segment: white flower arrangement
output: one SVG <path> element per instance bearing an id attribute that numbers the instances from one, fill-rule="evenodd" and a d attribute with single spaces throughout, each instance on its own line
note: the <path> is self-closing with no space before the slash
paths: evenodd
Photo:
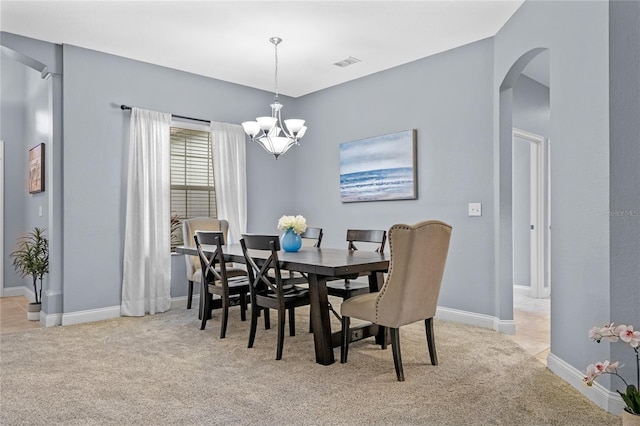
<path id="1" fill-rule="evenodd" d="M 306 231 L 307 227 L 306 220 L 303 216 L 299 215 L 294 216 L 290 215 L 283 215 L 278 222 L 278 229 L 285 231 L 290 229 L 297 234 L 300 234 Z"/>

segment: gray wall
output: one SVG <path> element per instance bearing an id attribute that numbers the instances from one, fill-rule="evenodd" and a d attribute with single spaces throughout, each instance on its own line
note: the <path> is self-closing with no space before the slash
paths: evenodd
<path id="1" fill-rule="evenodd" d="M 46 229 L 48 225 L 49 210 L 46 174 L 48 170 L 47 154 L 51 141 L 51 118 L 52 118 L 50 101 L 51 81 L 42 79 L 40 73 L 28 69 L 25 85 L 26 93 L 24 141 L 27 150 L 41 143 L 45 143 L 45 192 L 28 194 L 28 185 L 23 192 L 27 194 L 24 212 L 25 216 L 26 229 L 30 231 L 35 227 Z M 28 174 L 28 151 L 25 166 Z M 38 215 L 40 206 L 42 210 L 42 216 Z"/>
<path id="2" fill-rule="evenodd" d="M 72 312 L 120 305 L 121 290 L 129 135 L 129 113 L 119 110 L 120 104 L 223 122 L 238 123 L 268 113 L 273 94 L 204 77 L 64 44 L 64 192 L 65 196 L 64 235 L 64 312 Z M 277 233 L 277 219 L 283 214 L 294 210 L 294 155 L 286 155 L 276 161 L 255 145 L 247 148 L 248 186 L 248 231 Z M 295 101 L 284 97 L 285 111 L 295 113 Z"/>
<path id="3" fill-rule="evenodd" d="M 608 123 L 609 118 L 608 63 L 608 2 L 525 2 L 495 37 L 494 85 L 498 88 L 513 64 L 525 53 L 536 48 L 550 48 L 550 76 L 553 94 L 550 100 L 551 121 L 550 136 L 553 142 L 552 163 L 552 214 L 553 234 L 551 251 L 552 260 L 551 352 L 579 370 L 595 360 L 608 358 L 606 345 L 594 345 L 586 336 L 586 331 L 594 325 L 607 322 L 610 317 L 609 304 L 609 229 L 608 218 L 605 214 L 609 207 L 609 146 Z M 496 144 L 500 144 L 497 117 L 499 94 L 495 92 L 496 123 Z"/>
<path id="4" fill-rule="evenodd" d="M 56 277 L 50 285 L 55 302 L 51 312 L 72 312 L 116 306 L 120 304 L 121 271 L 127 165 L 129 113 L 118 109 L 121 103 L 145 108 L 218 121 L 237 123 L 269 113 L 272 97 L 270 93 L 71 46 L 61 46 L 2 32 L 2 45 L 43 63 L 54 75 L 53 86 L 61 94 L 53 102 L 53 133 L 59 137 L 61 143 L 47 147 L 48 163 L 55 157 L 54 178 L 49 180 L 45 194 L 30 197 L 25 190 L 15 190 L 16 202 L 7 195 L 5 201 L 5 249 L 9 251 L 16 236 L 35 226 L 49 227 L 56 237 L 52 241 L 52 269 L 49 279 Z M 248 232 L 277 232 L 276 223 L 281 214 L 294 212 L 294 156 L 284 156 L 276 161 L 256 145 L 247 149 L 249 214 Z M 33 113 L 41 102 L 30 105 L 27 84 L 21 80 L 8 79 L 11 73 L 5 71 L 11 61 L 3 57 L 2 120 L 13 124 L 3 126 L 2 138 L 6 140 L 6 183 L 16 181 L 10 176 L 24 176 L 25 170 L 13 170 L 13 166 L 26 165 L 26 145 L 15 150 L 10 140 L 24 140 L 24 114 Z M 296 115 L 296 100 L 282 97 L 286 114 Z M 173 297 L 186 294 L 186 283 L 173 283 L 172 292 Z M 51 208 L 61 213 L 53 218 L 46 215 Z M 14 97 L 6 86 L 21 89 Z M 64 93 L 59 79 L 64 65 Z M 64 101 L 64 115 L 54 109 Z M 76 265 L 91 265 L 93 272 L 90 279 L 87 268 Z M 5 277 L 12 272 L 5 261 Z M 43 217 L 38 216 L 39 205 L 43 206 Z M 14 118 L 17 110 L 21 121 Z M 64 217 L 62 213 L 64 188 Z M 64 309 L 61 297 L 64 290 Z M 52 179 L 59 187 L 52 186 Z M 5 281 L 16 281 L 9 277 Z"/>
<path id="5" fill-rule="evenodd" d="M 12 34 L 1 32 L 0 39 L 3 48 L 2 63 L 14 62 L 28 65 L 22 72 L 27 73 L 24 80 L 24 92 L 21 100 L 11 108 L 22 109 L 24 121 L 20 122 L 4 121 L 3 133 L 12 132 L 20 125 L 23 131 L 24 152 L 15 152 L 5 158 L 7 163 L 18 162 L 26 167 L 27 161 L 26 151 L 35 144 L 32 139 L 44 138 L 41 142 L 47 143 L 45 150 L 45 163 L 46 187 L 44 193 L 33 195 L 27 194 L 26 179 L 22 190 L 13 189 L 17 195 L 15 201 L 20 207 L 19 211 L 13 211 L 9 217 L 5 214 L 4 229 L 8 238 L 3 242 L 7 246 L 9 233 L 23 234 L 38 226 L 46 227 L 50 246 L 49 273 L 44 280 L 42 298 L 42 308 L 45 313 L 59 313 L 62 309 L 62 227 L 61 223 L 63 198 L 61 185 L 62 163 L 61 153 L 62 149 L 62 89 L 60 75 L 62 71 L 62 50 L 61 46 Z M 20 182 L 26 174 L 26 168 L 15 176 Z M 2 76 L 3 85 L 12 83 L 10 76 Z M 37 70 L 40 78 L 47 75 L 46 81 L 39 80 L 30 69 Z M 1 99 L 3 109 L 6 102 L 4 88 Z M 38 216 L 39 206 L 43 207 L 43 217 Z M 40 112 L 38 120 L 34 115 L 36 111 Z M 8 271 L 5 267 L 4 273 L 6 279 Z"/>
<path id="6" fill-rule="evenodd" d="M 640 2 L 622 2 L 616 1 L 609 4 L 610 22 L 610 146 L 611 150 L 610 163 L 611 174 L 610 189 L 611 274 L 610 301 L 611 320 L 619 324 L 633 324 L 637 330 L 640 326 L 640 166 L 640 61 Z M 620 370 L 630 383 L 633 378 L 634 357 L 629 345 L 618 343 L 611 346 L 611 360 L 618 360 L 627 367 Z M 620 386 L 620 382 L 614 382 L 614 386 Z"/>
<path id="7" fill-rule="evenodd" d="M 4 224 L 3 251 L 5 255 L 3 259 L 4 283 L 5 288 L 23 285 L 23 280 L 16 274 L 10 259 L 9 254 L 14 250 L 17 238 L 24 233 L 25 228 L 24 207 L 27 190 L 26 181 L 26 168 L 27 158 L 24 134 L 25 104 L 26 90 L 25 81 L 27 77 L 28 68 L 17 62 L 0 56 L 1 103 L 0 108 L 0 138 L 4 140 L 5 159 L 4 168 Z"/>
<path id="8" fill-rule="evenodd" d="M 514 90 L 513 121 L 513 126 L 518 129 L 527 131 L 545 137 L 549 137 L 550 129 L 550 89 L 542 84 L 522 74 L 517 81 Z"/>
<path id="9" fill-rule="evenodd" d="M 387 229 L 396 222 L 410 224 L 429 219 L 439 219 L 453 225 L 451 246 L 439 302 L 441 306 L 484 314 L 493 315 L 493 284 L 492 201 L 493 197 L 492 148 L 492 107 L 493 43 L 491 38 L 305 96 L 299 99 L 301 115 L 312 119 L 309 124 L 310 131 L 302 146 L 296 149 L 296 210 L 306 216 L 309 223 L 324 228 L 323 246 L 345 247 L 346 228 L 354 227 Z M 413 128 L 417 129 L 418 200 L 353 203 L 341 203 L 339 195 L 339 143 Z M 483 217 L 468 217 L 468 202 L 483 202 Z"/>
<path id="10" fill-rule="evenodd" d="M 4 250 L 7 255 L 4 259 L 4 288 L 26 285 L 32 290 L 32 282 L 30 277 L 22 278 L 16 274 L 9 255 L 16 247 L 16 239 L 37 227 L 47 230 L 48 222 L 48 201 L 46 192 L 28 194 L 28 151 L 38 144 L 45 143 L 45 170 L 46 166 L 46 151 L 51 140 L 50 125 L 51 120 L 50 101 L 50 82 L 42 79 L 40 73 L 7 57 L 2 57 L 2 133 L 1 137 L 5 142 L 5 196 Z M 38 216 L 41 205 L 43 214 Z"/>

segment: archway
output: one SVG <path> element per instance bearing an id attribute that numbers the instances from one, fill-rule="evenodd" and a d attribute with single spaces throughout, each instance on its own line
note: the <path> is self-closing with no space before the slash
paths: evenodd
<path id="1" fill-rule="evenodd" d="M 515 61 L 505 76 L 500 86 L 499 95 L 499 129 L 497 153 L 498 157 L 496 187 L 496 206 L 499 213 L 496 217 L 496 275 L 497 279 L 496 300 L 496 316 L 502 320 L 509 320 L 514 319 L 514 220 L 514 165 L 513 161 L 514 149 L 514 126 L 514 114 L 515 110 L 514 95 L 514 89 L 525 68 L 544 52 L 548 52 L 547 48 L 536 48 L 527 52 Z M 539 224 L 532 228 L 532 237 L 536 232 L 543 236 L 538 243 L 544 244 L 545 249 L 538 253 L 548 253 L 548 210 L 545 206 L 539 210 L 541 214 Z M 545 176 L 542 181 L 546 180 L 548 168 L 548 157 L 543 146 L 541 150 L 542 161 L 540 171 Z M 546 205 L 547 185 L 541 185 L 544 196 L 540 197 Z M 543 262 L 548 265 L 548 256 L 540 256 Z M 548 76 L 548 65 L 545 70 Z M 532 280 L 529 285 L 534 285 Z"/>

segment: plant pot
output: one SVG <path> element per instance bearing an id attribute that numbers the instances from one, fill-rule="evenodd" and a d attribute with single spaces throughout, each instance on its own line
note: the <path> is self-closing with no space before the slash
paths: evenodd
<path id="1" fill-rule="evenodd" d="M 41 303 L 30 303 L 28 306 L 27 315 L 27 319 L 33 321 L 40 320 Z"/>
<path id="2" fill-rule="evenodd" d="M 625 426 L 640 426 L 640 415 L 636 415 L 628 412 L 625 410 L 623 410 L 622 415 L 622 425 Z"/>

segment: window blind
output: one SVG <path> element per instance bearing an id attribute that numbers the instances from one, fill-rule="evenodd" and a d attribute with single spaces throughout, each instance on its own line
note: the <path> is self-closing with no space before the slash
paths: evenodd
<path id="1" fill-rule="evenodd" d="M 172 127 L 170 143 L 171 163 L 171 209 L 172 215 L 178 215 L 180 220 L 202 216 L 206 217 L 217 218 L 217 211 L 213 167 L 211 134 L 207 131 L 196 130 Z"/>

